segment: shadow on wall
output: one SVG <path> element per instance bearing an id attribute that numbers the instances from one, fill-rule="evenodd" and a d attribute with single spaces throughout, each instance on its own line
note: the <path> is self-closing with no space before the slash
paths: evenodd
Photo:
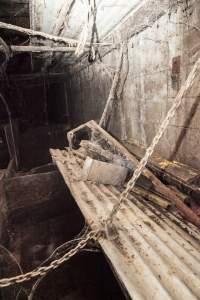
<path id="1" fill-rule="evenodd" d="M 186 137 L 187 131 L 190 127 L 192 121 L 198 108 L 200 104 L 200 96 L 198 96 L 194 102 L 190 111 L 184 123 L 184 125 L 182 129 L 176 142 L 176 144 L 172 153 L 170 157 L 170 160 L 173 160 L 175 158 L 178 153 L 182 143 L 185 137 Z"/>

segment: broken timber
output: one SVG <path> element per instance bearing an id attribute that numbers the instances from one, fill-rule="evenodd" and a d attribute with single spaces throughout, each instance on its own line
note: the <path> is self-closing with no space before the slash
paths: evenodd
<path id="1" fill-rule="evenodd" d="M 59 47 L 41 46 L 34 46 L 30 45 L 24 46 L 19 46 L 11 45 L 10 48 L 12 52 L 17 53 L 31 52 L 32 53 L 50 52 L 74 52 L 76 49 L 76 47 Z M 0 51 L 3 51 L 3 47 L 1 45 L 0 47 Z"/>
<path id="2" fill-rule="evenodd" d="M 71 147 L 78 142 L 76 140 L 79 135 L 84 134 L 80 132 L 84 132 L 84 131 L 91 135 L 91 138 L 104 140 L 104 144 L 106 142 L 112 147 L 126 159 L 130 161 L 136 169 L 138 162 L 137 158 L 131 154 L 128 150 L 117 141 L 94 121 L 90 121 L 69 132 L 68 135 L 69 144 Z M 189 207 L 184 204 L 181 197 L 172 189 L 164 184 L 149 170 L 145 167 L 143 174 L 146 178 L 152 182 L 153 186 L 153 190 L 164 197 L 165 199 L 169 200 L 176 205 L 176 206 L 185 217 L 186 219 L 200 227 L 200 222 L 198 216 L 195 215 Z"/>
<path id="3" fill-rule="evenodd" d="M 112 146 L 112 147 L 117 149 L 119 153 L 121 153 L 123 157 L 130 161 L 133 165 L 135 167 L 137 166 L 138 162 L 137 158 L 133 155 L 123 146 L 109 134 L 103 129 L 94 121 L 90 121 L 86 123 L 73 130 L 68 133 L 68 137 L 69 143 L 73 144 L 73 140 L 77 132 L 88 128 L 88 129 L 92 131 L 93 134 L 101 135 L 102 138 L 109 142 Z M 147 169 L 145 169 L 143 173 L 144 176 L 149 179 L 152 183 L 155 191 L 162 195 L 167 199 L 173 199 L 174 196 L 176 196 L 174 191 L 173 191 L 165 186 L 152 172 Z"/>
<path id="4" fill-rule="evenodd" d="M 150 170 L 152 170 L 157 177 L 161 178 L 163 182 L 169 185 L 173 186 L 182 191 L 189 196 L 200 202 L 200 188 L 198 187 L 200 180 L 200 173 L 196 170 L 190 167 L 179 162 L 172 162 L 162 158 L 158 154 L 154 154 L 150 159 L 147 165 Z M 127 147 L 128 150 L 136 156 L 138 160 L 142 158 L 144 154 L 145 149 L 137 145 L 132 142 L 127 142 L 123 144 Z"/>

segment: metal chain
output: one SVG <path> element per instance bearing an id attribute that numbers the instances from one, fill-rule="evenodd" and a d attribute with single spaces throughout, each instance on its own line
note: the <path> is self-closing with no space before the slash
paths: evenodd
<path id="1" fill-rule="evenodd" d="M 132 177 L 128 183 L 126 189 L 121 193 L 119 201 L 113 208 L 109 216 L 105 222 L 105 225 L 108 226 L 112 224 L 113 218 L 120 208 L 122 204 L 127 198 L 144 169 L 156 146 L 160 140 L 166 129 L 169 124 L 170 120 L 174 117 L 175 113 L 181 104 L 184 97 L 190 87 L 193 83 L 197 72 L 200 67 L 200 58 L 194 66 L 185 83 L 180 90 L 175 100 L 175 101 L 161 125 L 149 148 L 146 151 L 145 155 L 138 165 Z M 93 239 L 98 240 L 101 235 L 101 230 L 91 231 L 78 243 L 76 247 L 72 249 L 60 258 L 51 262 L 49 266 L 44 267 L 40 267 L 28 273 L 13 277 L 9 278 L 0 279 L 0 288 L 28 281 L 36 277 L 40 277 L 45 275 L 48 271 L 58 268 L 62 264 L 67 261 L 85 247 L 89 240 Z"/>
<path id="2" fill-rule="evenodd" d="M 30 280 L 37 277 L 41 277 L 45 275 L 48 272 L 57 268 L 62 264 L 67 261 L 85 247 L 88 242 L 89 241 L 93 239 L 96 241 L 100 238 L 101 234 L 102 233 L 98 230 L 94 231 L 91 231 L 78 243 L 76 247 L 75 247 L 65 254 L 60 258 L 51 262 L 49 265 L 50 266 L 40 267 L 30 272 L 20 275 L 8 278 L 6 278 L 0 279 L 0 288 L 7 287 L 16 284 L 22 283 Z"/>
<path id="3" fill-rule="evenodd" d="M 119 201 L 114 207 L 105 223 L 106 227 L 112 224 L 113 218 L 115 215 L 119 210 L 122 204 L 127 198 L 130 192 L 134 187 L 138 179 L 146 166 L 149 159 L 153 153 L 155 148 L 160 140 L 169 124 L 170 121 L 174 116 L 177 110 L 181 104 L 184 97 L 194 82 L 197 71 L 199 71 L 200 67 L 200 58 L 195 64 L 187 79 L 185 83 L 180 90 L 172 106 L 168 112 L 166 117 L 163 121 L 157 133 L 148 149 L 147 149 L 145 154 L 138 165 L 132 177 L 127 184 L 127 186 L 125 190 L 121 193 Z M 106 232 L 110 232 L 107 230 L 106 228 Z"/>

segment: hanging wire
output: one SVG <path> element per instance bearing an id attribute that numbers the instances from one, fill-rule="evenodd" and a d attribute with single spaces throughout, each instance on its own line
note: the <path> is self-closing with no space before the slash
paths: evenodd
<path id="1" fill-rule="evenodd" d="M 6 247 L 1 244 L 0 245 L 0 249 L 2 249 L 11 259 L 18 268 L 18 269 L 21 274 L 23 274 L 23 272 L 22 268 L 20 264 L 16 258 Z M 27 291 L 23 288 L 21 287 L 17 293 L 16 298 L 15 296 L 15 300 L 17 300 L 19 298 L 20 294 L 23 291 L 26 295 L 28 300 L 28 295 Z"/>
<path id="2" fill-rule="evenodd" d="M 44 266 L 45 265 L 54 259 L 56 259 L 62 255 L 64 253 L 72 249 L 77 243 L 78 242 L 84 238 L 82 237 L 85 237 L 89 231 L 89 229 L 85 222 L 83 228 L 80 232 L 75 238 L 71 240 L 66 242 L 59 246 L 55 249 L 54 250 L 49 257 L 44 260 L 40 265 L 40 266 Z M 33 300 L 35 293 L 40 284 L 49 273 L 48 271 L 44 276 L 40 277 L 34 284 L 29 295 L 28 300 Z"/>
<path id="3" fill-rule="evenodd" d="M 15 139 L 14 134 L 14 130 L 13 126 L 12 121 L 11 111 L 10 110 L 7 102 L 3 95 L 0 92 L 0 98 L 2 101 L 5 107 L 6 111 L 7 112 L 10 126 L 11 134 L 13 142 L 13 147 L 15 159 L 17 169 L 19 166 L 19 164 L 17 154 Z"/>

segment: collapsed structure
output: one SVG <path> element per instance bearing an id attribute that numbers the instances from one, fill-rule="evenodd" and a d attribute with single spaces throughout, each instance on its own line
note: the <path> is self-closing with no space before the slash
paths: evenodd
<path id="1" fill-rule="evenodd" d="M 143 1 L 131 0 L 127 5 L 122 1 L 111 1 L 110 7 L 106 1 L 71 1 L 9 0 L 9 4 L 3 1 L 0 16 L 0 56 L 1 60 L 0 99 L 1 142 L 0 169 L 0 261 L 2 266 L 0 282 L 0 295 L 6 299 L 74 299 L 181 299 L 200 299 L 200 216 L 199 145 L 196 130 L 200 130 L 198 115 L 200 66 L 199 49 L 199 1 Z M 6 21 L 10 14 L 12 18 L 17 22 Z M 64 279 L 66 275 L 68 280 L 67 285 Z M 97 265 L 101 271 L 97 273 Z"/>

